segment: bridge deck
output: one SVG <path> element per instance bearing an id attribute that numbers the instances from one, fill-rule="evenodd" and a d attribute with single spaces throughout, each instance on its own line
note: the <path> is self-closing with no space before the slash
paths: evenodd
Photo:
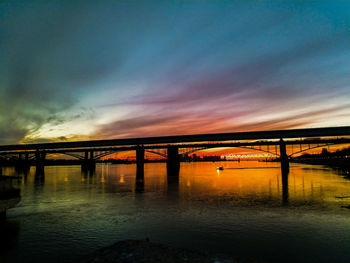
<path id="1" fill-rule="evenodd" d="M 279 141 L 255 141 L 253 142 L 215 143 L 204 143 L 182 144 L 177 144 L 179 148 L 221 148 L 234 147 L 257 146 L 272 146 L 281 144 Z M 123 151 L 136 150 L 137 146 L 116 146 L 112 147 L 74 148 L 50 149 L 45 149 L 45 153 L 70 153 L 90 151 L 98 152 L 105 151 L 115 152 L 119 151 Z M 284 141 L 288 145 L 310 145 L 341 144 L 350 144 L 350 138 L 341 138 L 337 139 L 324 139 L 302 140 L 294 140 Z M 0 151 L 0 155 L 16 154 L 35 153 L 35 149 L 28 150 L 22 150 L 4 151 Z M 166 149 L 168 145 L 145 145 L 144 148 L 145 150 L 160 149 Z"/>
<path id="2" fill-rule="evenodd" d="M 134 138 L 120 139 L 84 141 L 66 142 L 51 143 L 33 144 L 5 145 L 0 146 L 0 152 L 9 151 L 30 150 L 43 149 L 41 150 L 58 149 L 67 149 L 91 147 L 99 147 L 143 145 L 148 145 L 172 143 L 210 142 L 223 141 L 255 140 L 270 139 L 304 138 L 340 136 L 346 136 L 350 135 L 350 126 L 346 126 L 342 127 L 315 128 L 303 129 L 278 130 L 266 131 L 243 132 L 229 133 L 204 134 L 190 135 L 170 136 L 156 137 Z M 195 144 L 188 147 L 198 147 Z M 311 144 L 311 141 L 306 142 Z"/>

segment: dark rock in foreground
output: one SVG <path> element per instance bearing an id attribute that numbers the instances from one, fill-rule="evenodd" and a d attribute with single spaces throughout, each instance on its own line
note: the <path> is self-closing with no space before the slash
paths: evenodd
<path id="1" fill-rule="evenodd" d="M 173 248 L 173 247 L 142 240 L 126 240 L 124 241 L 120 241 L 111 246 L 97 250 L 96 252 L 83 259 L 82 262 L 109 262 L 124 263 L 159 262 L 174 263 L 183 262 L 214 263 L 239 262 L 231 257 L 222 257 L 186 249 Z"/>

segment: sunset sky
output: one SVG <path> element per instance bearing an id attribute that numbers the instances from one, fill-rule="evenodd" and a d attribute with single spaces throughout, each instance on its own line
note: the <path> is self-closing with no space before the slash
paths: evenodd
<path id="1" fill-rule="evenodd" d="M 350 1 L 250 1 L 153 1 L 49 1 L 45 2 L 35 1 L 0 1 L 0 144 L 4 144 L 171 135 L 312 127 L 343 126 L 350 125 Z"/>

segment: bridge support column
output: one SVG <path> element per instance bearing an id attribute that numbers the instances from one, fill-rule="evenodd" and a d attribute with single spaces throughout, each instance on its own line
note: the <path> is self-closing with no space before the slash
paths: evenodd
<path id="1" fill-rule="evenodd" d="M 36 166 L 36 168 L 34 178 L 34 184 L 38 186 L 40 186 L 44 185 L 45 181 L 45 172 L 43 164 L 42 166 Z"/>
<path id="2" fill-rule="evenodd" d="M 46 155 L 47 154 L 43 151 L 36 150 L 35 154 L 36 170 L 39 171 L 43 171 L 44 169 Z"/>
<path id="3" fill-rule="evenodd" d="M 24 158 L 23 160 L 22 155 L 23 154 L 19 154 L 18 159 L 18 160 L 15 165 L 15 170 L 18 172 L 24 172 L 25 174 L 28 173 L 28 172 L 30 168 L 29 157 L 28 153 L 25 153 Z"/>
<path id="4" fill-rule="evenodd" d="M 84 155 L 84 159 L 82 163 L 82 170 L 85 171 L 90 171 L 95 170 L 96 166 L 96 162 L 94 158 L 94 151 L 90 150 L 91 151 L 85 151 Z"/>
<path id="5" fill-rule="evenodd" d="M 180 163 L 180 157 L 178 152 L 178 148 L 177 146 L 169 145 L 167 148 L 167 172 L 168 176 L 177 176 L 179 175 Z"/>
<path id="6" fill-rule="evenodd" d="M 282 174 L 283 172 L 288 174 L 289 170 L 289 159 L 286 150 L 286 143 L 285 143 L 282 138 L 280 141 L 280 158 Z"/>
<path id="7" fill-rule="evenodd" d="M 96 162 L 94 158 L 94 151 L 91 150 L 90 153 L 89 160 L 89 164 L 92 169 L 95 169 L 96 167 Z"/>
<path id="8" fill-rule="evenodd" d="M 282 138 L 280 141 L 280 157 L 281 165 L 282 185 L 282 201 L 283 205 L 287 205 L 289 200 L 288 184 L 289 164 L 289 160 L 286 149 L 286 143 L 285 143 Z"/>
<path id="9" fill-rule="evenodd" d="M 137 146 L 136 151 L 136 164 L 137 168 L 136 170 L 136 174 L 135 191 L 138 192 L 143 192 L 144 190 L 144 165 L 145 151 L 143 146 Z"/>
<path id="10" fill-rule="evenodd" d="M 137 180 L 138 178 L 143 180 L 144 174 L 144 162 L 145 152 L 144 147 L 140 146 L 137 146 L 136 151 L 136 156 L 137 174 Z"/>

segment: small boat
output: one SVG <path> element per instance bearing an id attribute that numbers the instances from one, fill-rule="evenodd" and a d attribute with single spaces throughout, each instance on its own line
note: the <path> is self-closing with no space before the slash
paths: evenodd
<path id="1" fill-rule="evenodd" d="M 225 169 L 221 166 L 217 167 L 217 170 L 223 170 Z"/>

